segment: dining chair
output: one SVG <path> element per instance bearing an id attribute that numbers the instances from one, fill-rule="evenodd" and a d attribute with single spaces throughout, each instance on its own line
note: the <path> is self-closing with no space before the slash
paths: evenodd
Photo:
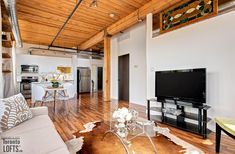
<path id="1" fill-rule="evenodd" d="M 43 103 L 48 102 L 50 102 L 54 100 L 54 99 L 50 93 L 51 92 L 47 92 L 47 96 L 46 97 L 46 92 L 43 86 L 39 85 L 33 84 L 32 91 L 32 103 L 34 107 L 36 103 L 41 102 L 41 105 L 43 105 Z"/>
<path id="2" fill-rule="evenodd" d="M 67 82 L 63 84 L 64 90 L 58 91 L 58 97 L 57 99 L 63 102 L 64 104 L 65 102 L 66 110 L 67 112 L 68 110 L 68 105 L 69 101 L 75 99 L 76 97 L 75 98 L 76 94 L 76 89 L 74 84 Z M 75 103 L 75 100 L 74 101 Z"/>
<path id="3" fill-rule="evenodd" d="M 59 98 L 57 99 L 62 100 L 66 101 L 69 100 L 70 100 L 74 98 L 75 98 L 76 92 L 76 90 L 74 84 L 68 82 L 63 84 L 64 90 L 65 91 L 59 91 Z"/>

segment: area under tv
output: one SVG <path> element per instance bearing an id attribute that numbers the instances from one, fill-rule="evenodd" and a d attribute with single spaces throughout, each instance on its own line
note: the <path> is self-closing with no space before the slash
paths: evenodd
<path id="1" fill-rule="evenodd" d="M 151 120 L 159 122 L 187 131 L 197 134 L 201 136 L 205 139 L 207 136 L 211 131 L 207 128 L 207 124 L 211 119 L 207 117 L 207 112 L 209 108 L 210 110 L 210 106 L 203 104 L 198 105 L 198 104 L 187 103 L 179 101 L 172 101 L 168 100 L 160 102 L 157 101 L 157 99 L 149 99 L 147 102 L 147 110 L 148 120 Z M 180 110 L 181 113 L 177 115 L 172 115 L 174 114 L 162 111 L 167 108 L 165 107 L 167 104 L 174 105 L 176 110 Z M 186 113 L 185 108 L 192 108 L 198 111 L 196 112 L 198 113 L 192 112 L 187 112 Z M 158 116 L 149 114 L 151 111 L 155 111 L 161 113 Z M 154 103 L 160 103 L 161 107 L 152 107 L 153 102 Z M 192 124 L 192 122 L 188 122 L 187 120 L 194 121 Z"/>

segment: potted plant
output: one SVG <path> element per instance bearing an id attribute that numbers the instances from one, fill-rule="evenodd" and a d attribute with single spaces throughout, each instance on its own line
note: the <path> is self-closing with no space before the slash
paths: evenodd
<path id="1" fill-rule="evenodd" d="M 52 86 L 54 88 L 58 88 L 60 83 L 59 82 L 58 80 L 54 79 L 51 80 Z"/>
<path id="2" fill-rule="evenodd" d="M 54 74 L 52 80 L 51 81 L 53 89 L 54 88 L 58 88 L 60 84 L 59 81 L 59 79 L 60 75 Z"/>

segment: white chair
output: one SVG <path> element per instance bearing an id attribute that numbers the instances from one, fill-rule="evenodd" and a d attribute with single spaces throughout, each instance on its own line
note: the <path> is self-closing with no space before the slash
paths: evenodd
<path id="1" fill-rule="evenodd" d="M 63 93 L 65 93 L 61 91 L 59 93 L 59 98 L 57 99 L 61 100 L 65 100 L 63 101 L 67 100 L 71 100 L 71 99 L 75 98 L 76 93 L 76 89 L 74 85 L 74 84 L 67 82 L 63 84 L 63 86 L 65 90 L 64 89 L 66 95 L 65 97 Z"/>
<path id="2" fill-rule="evenodd" d="M 42 104 L 46 102 L 50 102 L 54 100 L 54 99 L 50 93 L 49 92 L 45 98 L 45 94 L 46 92 L 43 86 L 35 84 L 32 84 L 32 103 L 34 107 L 36 103 L 41 102 Z"/>
<path id="3" fill-rule="evenodd" d="M 63 84 L 64 90 L 58 91 L 58 97 L 57 99 L 65 103 L 65 107 L 68 114 L 69 111 L 68 106 L 69 101 L 76 98 L 75 95 L 76 97 L 76 89 L 74 85 L 74 84 L 67 82 Z M 73 103 L 75 102 L 74 100 Z"/>

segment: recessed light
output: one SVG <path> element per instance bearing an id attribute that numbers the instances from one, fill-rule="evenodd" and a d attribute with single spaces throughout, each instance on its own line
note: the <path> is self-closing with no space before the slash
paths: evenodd
<path id="1" fill-rule="evenodd" d="M 112 18 L 116 17 L 115 16 L 115 14 L 113 13 L 109 13 L 109 16 Z"/>

